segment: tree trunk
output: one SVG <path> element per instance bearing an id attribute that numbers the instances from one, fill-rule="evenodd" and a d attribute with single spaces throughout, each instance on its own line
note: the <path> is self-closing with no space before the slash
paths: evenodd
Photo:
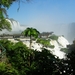
<path id="1" fill-rule="evenodd" d="M 29 49 L 31 49 L 32 39 L 30 35 L 30 44 Z M 29 66 L 31 65 L 30 58 L 30 52 L 29 54 L 29 58 L 28 56 L 29 64 L 28 62 Z"/>
<path id="2" fill-rule="evenodd" d="M 30 35 L 30 47 L 29 47 L 31 50 L 32 39 Z"/>

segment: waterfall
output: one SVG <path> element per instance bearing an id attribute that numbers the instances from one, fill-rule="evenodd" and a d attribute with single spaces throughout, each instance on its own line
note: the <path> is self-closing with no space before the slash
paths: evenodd
<path id="1" fill-rule="evenodd" d="M 63 37 L 61 35 L 58 39 L 59 44 L 63 47 L 66 48 L 67 46 L 68 44 L 69 46 L 69 42 Z"/>
<path id="2" fill-rule="evenodd" d="M 55 46 L 53 47 L 55 48 L 46 47 L 48 48 L 44 47 L 49 50 L 50 50 L 52 54 L 60 58 L 60 59 L 64 58 L 65 59 L 66 58 L 65 54 L 67 54 L 62 51 L 61 52 L 61 48 L 66 48 L 67 46 L 68 44 L 69 46 L 69 42 L 62 36 L 60 36 L 59 35 L 58 40 L 50 40 L 50 44 Z M 33 41 L 32 43 L 32 47 L 31 48 L 38 51 L 41 51 L 42 46 L 43 48 L 42 44 L 36 43 L 36 41 Z M 22 42 L 27 45 L 29 47 L 30 42 L 28 41 L 25 40 L 27 39 L 19 39 L 24 41 Z"/>
<path id="3" fill-rule="evenodd" d="M 50 44 L 55 46 L 53 50 L 50 48 L 48 49 L 52 51 L 52 53 L 61 59 L 63 58 L 67 58 L 65 56 L 66 53 L 65 53 L 61 51 L 60 52 L 61 48 L 66 48 L 67 46 L 68 44 L 69 46 L 69 42 L 62 36 L 59 36 L 57 42 L 56 40 L 52 40 L 51 39 Z"/>
<path id="4" fill-rule="evenodd" d="M 64 52 L 60 51 L 61 48 L 66 48 L 68 44 L 69 45 L 69 42 L 63 36 L 59 36 L 57 40 L 50 40 L 50 43 L 51 45 L 54 45 L 54 48 L 47 47 L 47 48 L 45 47 L 47 49 L 50 50 L 52 53 L 61 59 L 63 58 L 65 58 L 65 53 Z M 5 19 L 10 22 L 12 29 L 11 32 L 10 32 L 4 29 L 4 30 L 1 31 L 0 34 L 18 34 L 18 33 L 20 34 L 23 30 L 25 30 L 26 28 L 25 26 L 21 26 L 19 22 L 16 21 L 16 20 L 13 20 L 13 19 Z M 34 41 L 32 42 L 32 49 L 36 50 L 41 51 L 41 48 L 42 48 L 42 44 L 36 43 L 36 41 Z M 29 47 L 29 41 L 26 41 L 26 39 L 24 39 L 24 40 L 23 39 L 20 39 L 20 40 L 23 40 L 23 43 L 26 44 Z M 15 39 L 14 41 L 16 41 Z M 8 39 L 11 40 L 11 39 Z M 13 41 L 13 40 L 12 40 Z M 25 40 L 25 41 L 24 40 Z"/>
<path id="5" fill-rule="evenodd" d="M 13 19 L 5 19 L 10 22 L 12 30 L 9 32 L 8 30 L 4 29 L 1 31 L 0 30 L 0 34 L 19 34 L 28 27 L 24 26 L 20 25 L 21 24 L 17 21 Z"/>
<path id="6" fill-rule="evenodd" d="M 7 19 L 7 21 L 9 21 L 11 25 L 12 29 L 12 31 L 15 31 L 20 30 L 20 23 L 12 19 Z"/>

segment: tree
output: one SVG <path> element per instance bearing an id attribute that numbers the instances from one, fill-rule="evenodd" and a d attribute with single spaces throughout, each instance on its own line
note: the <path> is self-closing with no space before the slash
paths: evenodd
<path id="1" fill-rule="evenodd" d="M 11 27 L 10 22 L 8 22 L 5 18 L 9 17 L 8 16 L 6 10 L 7 7 L 8 9 L 10 5 L 8 1 L 10 0 L 0 0 L 0 30 L 4 29 L 11 30 Z"/>
<path id="2" fill-rule="evenodd" d="M 73 44 L 69 45 L 68 44 L 68 49 L 67 60 L 69 66 L 70 64 L 70 68 L 73 75 L 75 74 L 75 41 L 74 39 Z"/>
<path id="3" fill-rule="evenodd" d="M 62 60 L 61 65 L 59 63 L 59 67 L 61 68 L 59 68 L 62 74 L 63 75 L 75 75 L 75 59 L 74 61 L 75 57 L 75 41 L 73 41 L 73 44 L 67 46 L 69 47 L 62 49 L 63 50 L 66 52 L 66 59 L 64 60 Z"/>
<path id="4" fill-rule="evenodd" d="M 20 2 L 24 2 L 21 0 L 0 0 L 0 31 L 3 29 L 11 30 L 11 26 L 10 22 L 5 18 L 8 18 L 7 11 L 8 7 L 9 9 L 10 7 L 13 3 L 17 1 L 19 3 L 19 7 L 18 10 L 20 7 Z M 29 2 L 31 0 L 23 0 Z"/>
<path id="5" fill-rule="evenodd" d="M 15 43 L 15 44 L 10 41 L 6 40 L 0 40 L 0 41 L 5 48 L 6 50 L 6 55 L 8 59 L 7 64 L 6 64 L 2 62 L 2 64 L 0 61 L 0 74 L 3 75 L 75 75 L 75 60 L 74 62 L 75 56 L 75 52 L 69 53 L 66 59 L 65 60 L 63 59 L 59 59 L 59 58 L 54 56 L 49 50 L 43 48 L 41 52 L 40 52 L 36 50 L 28 49 L 28 47 L 21 42 Z M 70 47 L 71 51 L 73 48 L 74 51 L 73 47 L 72 49 Z M 30 60 L 29 58 L 30 56 Z M 30 62 L 30 66 L 29 64 Z"/>
<path id="6" fill-rule="evenodd" d="M 10 64 L 11 66 L 12 64 L 12 67 L 18 71 L 20 75 L 25 75 L 25 74 L 28 69 L 29 64 L 30 60 L 28 60 L 29 56 L 29 54 L 31 50 L 27 50 L 29 49 L 25 46 L 27 45 L 25 45 L 21 42 L 15 43 L 15 44 L 10 41 L 6 40 L 0 40 L 0 41 L 2 44 L 6 49 L 6 53 L 7 61 L 6 62 Z M 8 66 L 8 68 L 9 68 L 9 67 Z M 13 75 L 14 75 L 14 74 L 13 73 Z M 15 75 L 16 75 L 16 74 L 15 73 Z"/>
<path id="7" fill-rule="evenodd" d="M 31 49 L 32 38 L 38 38 L 38 35 L 41 33 L 34 28 L 28 28 L 22 32 L 23 35 L 27 37 L 30 37 L 30 47 L 29 48 Z"/>
<path id="8" fill-rule="evenodd" d="M 14 2 L 18 2 L 18 3 L 22 2 L 26 2 L 24 1 L 29 2 L 31 0 L 0 0 L 0 15 L 2 18 L 4 12 L 7 18 L 7 16 L 8 16 L 6 11 L 9 7 L 10 9 L 10 7 Z"/>
<path id="9" fill-rule="evenodd" d="M 11 29 L 10 21 L 9 23 L 7 19 L 6 21 L 4 14 L 5 14 L 7 18 L 6 9 L 4 7 L 3 9 L 1 5 L 0 7 L 0 31 L 3 29 L 11 30 Z"/>
<path id="10" fill-rule="evenodd" d="M 2 29 L 6 29 L 10 31 L 11 31 L 12 28 L 11 27 L 10 21 L 9 23 L 4 17 L 2 20 L 1 18 L 0 25 L 0 31 L 2 31 Z"/>
<path id="11" fill-rule="evenodd" d="M 8 64 L 6 63 L 0 62 L 0 75 L 19 75 L 18 71 Z"/>

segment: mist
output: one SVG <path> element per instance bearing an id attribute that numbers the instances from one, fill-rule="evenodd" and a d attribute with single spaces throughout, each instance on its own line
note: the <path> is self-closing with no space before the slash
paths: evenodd
<path id="1" fill-rule="evenodd" d="M 34 21 L 35 22 L 30 24 L 30 26 L 21 25 L 19 22 L 16 21 L 16 20 L 11 20 L 10 22 L 11 22 L 11 27 L 12 27 L 12 29 L 11 32 L 7 31 L 5 28 L 4 30 L 0 31 L 0 34 L 20 34 L 22 31 L 25 30 L 27 27 L 32 27 L 35 28 L 41 32 L 54 32 L 54 34 L 55 34 L 59 36 L 63 35 L 71 44 L 75 38 L 75 33 L 74 33 L 75 32 L 75 23 L 70 23 L 70 24 L 53 24 L 53 23 L 51 24 L 52 23 L 46 20 L 46 21 L 43 22 L 41 21 L 40 22 Z M 12 22 L 11 21 L 12 21 Z M 47 23 L 48 22 L 48 23 Z"/>
<path id="2" fill-rule="evenodd" d="M 68 35 L 68 40 L 73 40 L 71 41 L 75 40 L 75 23 L 71 23 L 70 25 L 69 23 Z"/>
<path id="3" fill-rule="evenodd" d="M 40 31 L 41 32 L 55 32 L 53 33 L 59 36 L 63 35 L 70 43 L 72 43 L 75 37 L 75 32 L 74 34 L 75 30 L 75 23 L 72 23 L 68 24 L 49 24 L 51 25 L 47 24 L 45 25 L 43 24 L 39 26 L 39 24 L 35 24 L 34 26 L 34 23 L 32 27 L 34 27 Z"/>

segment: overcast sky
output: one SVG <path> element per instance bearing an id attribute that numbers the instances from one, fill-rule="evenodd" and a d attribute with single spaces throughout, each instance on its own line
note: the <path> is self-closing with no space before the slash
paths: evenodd
<path id="1" fill-rule="evenodd" d="M 57 34 L 62 35 L 63 35 L 67 38 L 69 37 L 69 33 L 72 34 L 71 31 L 72 33 L 72 28 L 71 26 L 71 30 L 70 27 L 71 23 L 74 23 L 75 21 L 75 0 L 31 0 L 31 2 L 27 3 L 22 3 L 20 4 L 20 8 L 18 12 L 17 11 L 18 6 L 19 8 L 18 3 L 14 3 L 10 8 L 9 10 L 8 8 L 8 12 L 9 18 L 12 18 L 18 21 L 18 23 L 19 21 L 21 25 L 31 26 L 38 29 L 38 30 L 42 32 L 43 31 L 52 31 Z M 75 26 L 75 25 L 73 25 L 74 28 Z M 73 35 L 75 35 L 74 33 Z M 69 39 L 71 39 L 70 37 Z M 74 39 L 73 37 L 72 39 Z"/>

